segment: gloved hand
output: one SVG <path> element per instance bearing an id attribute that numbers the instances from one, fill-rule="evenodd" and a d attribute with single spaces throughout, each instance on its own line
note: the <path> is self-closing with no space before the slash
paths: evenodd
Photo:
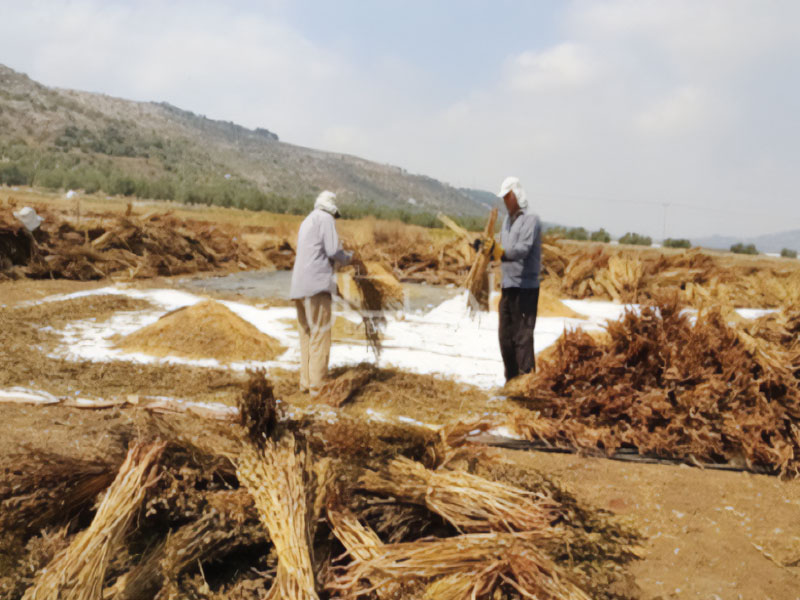
<path id="1" fill-rule="evenodd" d="M 496 261 L 499 260 L 503 260 L 504 255 L 504 251 L 500 243 L 493 242 L 491 253 L 492 260 Z"/>

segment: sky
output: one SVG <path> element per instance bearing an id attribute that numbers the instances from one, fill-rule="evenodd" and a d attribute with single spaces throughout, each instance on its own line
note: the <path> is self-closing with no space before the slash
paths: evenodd
<path id="1" fill-rule="evenodd" d="M 91 91 L 141 101 L 164 101 L 208 117 L 271 130 L 285 142 L 358 156 L 436 178 L 452 185 L 494 191 L 508 174 L 520 177 L 534 210 L 546 221 L 622 233 L 633 230 L 659 239 L 724 234 L 744 237 L 799 228 L 800 102 L 800 2 L 793 0 L 247 0 L 236 1 L 0 0 L 0 62 L 46 85 Z"/>

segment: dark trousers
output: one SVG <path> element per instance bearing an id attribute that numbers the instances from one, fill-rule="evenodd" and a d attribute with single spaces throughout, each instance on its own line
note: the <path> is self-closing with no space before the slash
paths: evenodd
<path id="1" fill-rule="evenodd" d="M 499 308 L 499 339 L 501 352 L 505 368 L 505 376 L 507 381 L 520 374 L 527 373 L 535 370 L 534 346 L 533 337 L 538 308 L 539 288 L 528 289 L 516 288 L 503 288 Z"/>

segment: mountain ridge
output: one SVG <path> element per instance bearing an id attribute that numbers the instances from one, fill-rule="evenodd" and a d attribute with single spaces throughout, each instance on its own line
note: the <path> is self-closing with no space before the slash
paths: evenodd
<path id="1" fill-rule="evenodd" d="M 230 121 L 213 120 L 165 102 L 134 101 L 91 92 L 47 87 L 4 65 L 0 69 L 0 182 L 34 184 L 52 188 L 91 188 L 113 193 L 232 205 L 273 210 L 282 206 L 289 211 L 306 210 L 316 194 L 323 189 L 338 191 L 341 204 L 366 215 L 371 212 L 409 214 L 445 212 L 456 217 L 482 217 L 488 212 L 485 203 L 459 189 L 425 175 L 409 173 L 402 167 L 378 163 L 353 155 L 303 147 L 282 141 L 276 132 L 262 127 L 250 129 Z"/>

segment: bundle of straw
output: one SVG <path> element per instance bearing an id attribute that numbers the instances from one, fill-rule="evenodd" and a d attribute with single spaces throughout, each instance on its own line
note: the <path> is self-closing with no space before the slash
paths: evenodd
<path id="1" fill-rule="evenodd" d="M 476 311 L 489 311 L 489 287 L 488 270 L 494 245 L 494 231 L 498 213 L 497 208 L 493 208 L 491 212 L 483 234 L 481 247 L 464 284 L 468 291 L 468 301 L 470 309 Z"/>
<path id="2" fill-rule="evenodd" d="M 89 528 L 79 534 L 67 548 L 58 554 L 23 596 L 23 600 L 96 600 L 101 598 L 106 572 L 110 558 L 121 542 L 133 517 L 140 505 L 147 489 L 156 482 L 156 464 L 164 448 L 165 443 L 155 443 L 148 445 L 138 444 L 131 448 L 115 479 L 107 491 Z"/>
<path id="3" fill-rule="evenodd" d="M 66 522 L 82 511 L 90 508 L 97 495 L 109 486 L 120 463 L 101 459 L 86 460 L 35 449 L 28 453 L 8 456 L 0 467 L 0 530 L 22 529 L 26 532 L 33 532 L 56 523 Z"/>
<path id="4" fill-rule="evenodd" d="M 439 600 L 461 600 L 490 597 L 501 583 L 507 584 L 524 597 L 545 600 L 589 600 L 589 596 L 567 578 L 555 563 L 534 546 L 534 537 L 527 533 L 462 534 L 455 537 L 385 545 L 375 554 L 366 559 L 357 559 L 348 565 L 332 584 L 332 588 L 356 595 L 368 593 L 389 583 L 448 578 L 446 582 L 436 583 L 432 580 L 426 592 L 428 598 Z"/>
<path id="5" fill-rule="evenodd" d="M 384 544 L 371 528 L 363 524 L 354 513 L 335 500 L 328 503 L 327 516 L 333 533 L 345 548 L 350 556 L 357 560 L 366 561 L 378 557 Z M 396 597 L 399 586 L 394 583 L 389 583 L 374 590 L 380 599 Z"/>
<path id="6" fill-rule="evenodd" d="M 557 503 L 551 498 L 542 493 L 535 493 L 498 482 L 494 482 L 462 470 L 429 470 L 420 464 L 405 457 L 400 457 L 390 462 L 387 469 L 381 472 L 367 470 L 358 481 L 362 489 L 423 505 L 444 518 L 460 531 L 469 532 L 509 531 L 534 532 L 542 538 L 557 535 L 551 524 L 557 517 Z"/>
<path id="7" fill-rule="evenodd" d="M 344 292 L 344 296 L 352 308 L 358 312 L 362 318 L 365 328 L 365 336 L 376 357 L 380 357 L 381 347 L 381 340 L 380 333 L 386 323 L 385 310 L 389 308 L 400 306 L 403 301 L 403 293 L 402 288 L 391 272 L 379 263 L 362 261 L 357 254 L 353 256 L 352 264 L 354 271 L 353 275 L 341 283 L 345 285 L 351 285 L 356 288 L 356 294 Z"/>
<path id="8" fill-rule="evenodd" d="M 372 365 L 366 364 L 360 364 L 355 367 L 347 370 L 340 376 L 325 383 L 320 391 L 320 399 L 327 404 L 334 407 L 339 407 L 347 401 L 376 375 L 376 370 Z"/>
<path id="9" fill-rule="evenodd" d="M 247 508 L 253 504 L 245 489 L 212 493 L 208 498 L 212 510 L 196 520 L 177 529 L 148 553 L 144 560 L 119 578 L 111 588 L 107 589 L 105 595 L 116 600 L 135 600 L 154 597 L 167 579 L 174 581 L 180 575 L 201 560 L 208 562 L 226 554 L 242 543 L 265 539 L 263 529 L 256 523 L 254 527 L 245 524 Z"/>
<path id="10" fill-rule="evenodd" d="M 307 453 L 298 448 L 293 434 L 287 433 L 279 441 L 267 440 L 261 450 L 248 443 L 238 459 L 237 476 L 252 496 L 262 522 L 267 529 L 278 555 L 278 567 L 275 581 L 267 596 L 272 599 L 295 600 L 318 600 L 314 576 L 312 547 L 314 518 L 314 502 L 309 497 L 309 481 L 312 477 L 310 463 Z"/>

